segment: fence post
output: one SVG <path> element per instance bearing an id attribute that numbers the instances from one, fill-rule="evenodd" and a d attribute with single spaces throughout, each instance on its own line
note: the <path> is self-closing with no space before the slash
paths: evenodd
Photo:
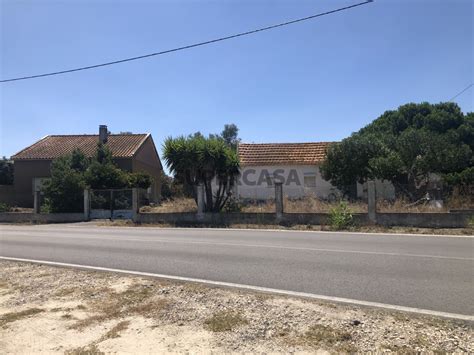
<path id="1" fill-rule="evenodd" d="M 198 209 L 197 212 L 198 218 L 202 218 L 204 214 L 204 187 L 202 183 L 201 183 L 197 185 L 197 205 Z"/>
<path id="2" fill-rule="evenodd" d="M 283 192 L 282 183 L 280 182 L 274 182 L 275 190 L 275 211 L 277 220 L 280 221 L 282 220 L 284 210 L 283 209 Z"/>
<path id="3" fill-rule="evenodd" d="M 371 180 L 367 182 L 368 194 L 368 217 L 370 222 L 375 223 L 377 222 L 376 209 L 376 190 L 375 181 Z"/>
<path id="4" fill-rule="evenodd" d="M 84 220 L 87 221 L 89 220 L 90 216 L 90 191 L 89 189 L 85 189 L 84 192 Z"/>
<path id="5" fill-rule="evenodd" d="M 132 221 L 136 222 L 138 221 L 139 207 L 139 197 L 138 188 L 132 188 Z"/>
<path id="6" fill-rule="evenodd" d="M 35 214 L 39 214 L 41 209 L 41 192 L 38 190 L 34 192 L 34 212 Z"/>

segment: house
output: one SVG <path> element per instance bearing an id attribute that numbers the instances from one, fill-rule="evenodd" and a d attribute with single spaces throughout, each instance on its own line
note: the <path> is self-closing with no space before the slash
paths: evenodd
<path id="1" fill-rule="evenodd" d="M 160 198 L 162 165 L 151 134 L 110 134 L 106 126 L 102 124 L 99 128 L 99 134 L 93 135 L 48 135 L 32 145 L 22 150 L 11 157 L 14 162 L 14 183 L 13 187 L 16 206 L 31 207 L 33 203 L 33 192 L 40 188 L 45 179 L 50 177 L 51 162 L 55 159 L 71 153 L 75 149 L 79 149 L 88 157 L 93 157 L 96 151 L 98 143 L 101 142 L 110 149 L 114 161 L 120 169 L 130 172 L 146 172 L 153 177 L 154 182 L 149 191 L 150 200 L 156 201 Z"/>
<path id="2" fill-rule="evenodd" d="M 236 197 L 240 199 L 262 200 L 271 199 L 275 197 L 274 182 L 281 182 L 283 186 L 283 195 L 291 199 L 295 199 L 309 196 L 327 200 L 335 200 L 342 196 L 341 192 L 328 181 L 323 179 L 320 170 L 320 166 L 325 159 L 327 150 L 333 142 L 311 142 L 307 143 L 267 143 L 259 144 L 239 143 L 238 148 L 238 154 L 240 159 L 241 171 L 234 190 Z M 387 198 L 394 196 L 393 186 L 387 182 L 376 181 L 378 195 Z M 347 188 L 360 198 L 366 198 L 367 192 L 367 184 L 360 184 L 354 181 L 353 185 Z"/>
<path id="3" fill-rule="evenodd" d="M 284 195 L 290 198 L 300 198 L 306 196 L 312 196 L 320 198 L 327 198 L 338 191 L 330 183 L 322 178 L 319 166 L 324 161 L 330 142 L 312 142 L 308 143 L 267 143 L 259 144 L 239 143 L 238 150 L 241 167 L 241 173 L 236 185 L 236 193 L 239 198 L 261 200 L 275 198 L 274 182 L 282 182 Z"/>

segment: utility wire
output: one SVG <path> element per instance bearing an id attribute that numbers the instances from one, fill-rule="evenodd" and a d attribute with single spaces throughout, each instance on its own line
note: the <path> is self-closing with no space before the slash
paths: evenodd
<path id="1" fill-rule="evenodd" d="M 469 89 L 473 86 L 474 86 L 474 83 L 472 83 L 470 84 L 457 94 L 450 99 L 449 102 L 453 101 L 455 99 Z"/>
<path id="2" fill-rule="evenodd" d="M 162 51 L 139 56 L 93 65 L 66 70 L 28 76 L 0 80 L 0 83 L 31 79 L 43 77 L 63 74 L 97 68 L 117 64 L 146 58 L 170 53 L 206 45 L 235 38 L 253 34 L 301 22 L 346 10 L 367 4 L 373 2 L 373 0 L 369 0 L 352 5 L 347 6 L 301 18 L 253 30 L 206 41 L 180 47 Z"/>

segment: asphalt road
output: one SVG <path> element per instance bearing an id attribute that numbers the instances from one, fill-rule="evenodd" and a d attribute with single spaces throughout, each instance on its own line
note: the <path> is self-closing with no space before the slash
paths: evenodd
<path id="1" fill-rule="evenodd" d="M 88 224 L 25 226 L 0 225 L 0 256 L 60 262 L 179 276 L 257 286 L 395 305 L 474 316 L 474 238 L 405 236 L 309 232 L 236 230 L 135 228 L 119 227 L 99 227 Z"/>

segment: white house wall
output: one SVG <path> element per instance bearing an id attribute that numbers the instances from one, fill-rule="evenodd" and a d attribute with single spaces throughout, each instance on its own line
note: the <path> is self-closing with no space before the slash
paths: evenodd
<path id="1" fill-rule="evenodd" d="M 318 166 L 312 165 L 277 165 L 275 166 L 251 166 L 241 168 L 241 174 L 235 192 L 238 197 L 244 199 L 253 199 L 262 200 L 275 198 L 274 183 L 268 184 L 263 178 L 268 175 L 273 176 L 276 174 L 282 178 L 283 186 L 283 195 L 292 198 L 300 198 L 306 196 L 312 196 L 320 198 L 327 198 L 330 193 L 336 190 L 330 183 L 323 179 Z M 317 179 L 315 186 L 305 186 L 305 176 L 313 176 Z"/>
<path id="2" fill-rule="evenodd" d="M 273 199 L 275 196 L 275 191 L 273 181 L 269 185 L 265 180 L 265 176 L 274 176 L 275 173 L 282 177 L 283 183 L 283 195 L 289 198 L 299 198 L 307 196 L 316 197 L 322 199 L 328 199 L 331 195 L 338 197 L 341 195 L 337 188 L 327 181 L 322 178 L 319 166 L 313 165 L 275 165 L 273 166 L 254 166 L 242 167 L 240 171 L 241 172 L 233 191 L 234 196 L 240 199 L 263 200 Z M 391 199 L 395 197 L 395 193 L 393 185 L 387 181 L 376 180 L 376 184 L 377 198 Z M 363 184 L 357 184 L 357 197 L 363 199 L 367 199 L 367 183 Z M 305 186 L 304 179 L 305 176 L 315 176 L 316 182 L 315 187 Z M 214 178 L 213 184 L 213 191 L 217 191 L 217 185 Z"/>

